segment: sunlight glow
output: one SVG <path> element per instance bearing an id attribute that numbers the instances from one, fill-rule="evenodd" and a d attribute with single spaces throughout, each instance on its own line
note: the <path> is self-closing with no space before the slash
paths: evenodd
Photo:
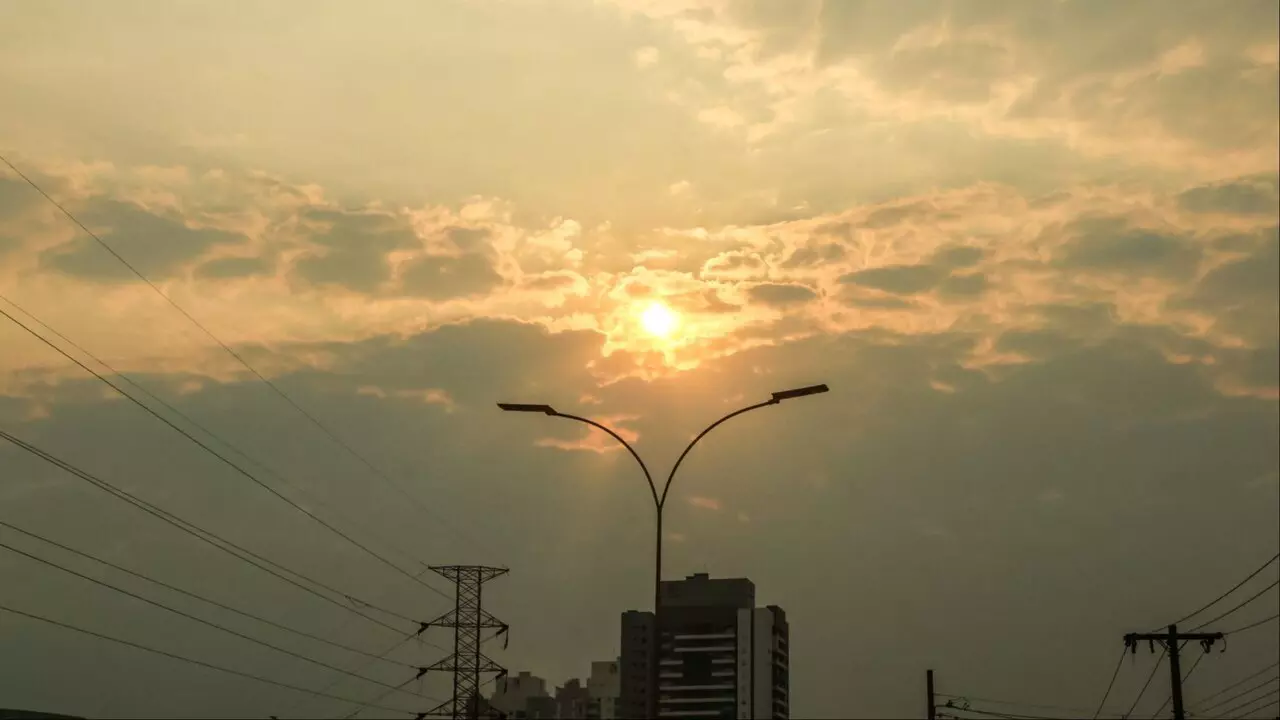
<path id="1" fill-rule="evenodd" d="M 643 312 L 640 317 L 641 324 L 645 331 L 655 337 L 665 339 L 672 335 L 679 323 L 679 317 L 671 308 L 660 302 L 652 302 Z"/>

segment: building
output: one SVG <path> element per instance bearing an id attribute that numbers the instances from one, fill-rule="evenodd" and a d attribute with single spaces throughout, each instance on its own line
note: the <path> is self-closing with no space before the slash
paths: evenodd
<path id="1" fill-rule="evenodd" d="M 642 719 L 656 717 L 651 705 L 652 699 L 649 689 L 649 679 L 651 655 L 653 651 L 654 619 L 652 612 L 627 611 L 622 614 L 621 625 L 620 688 L 620 717 Z"/>
<path id="2" fill-rule="evenodd" d="M 785 719 L 789 717 L 789 628 L 784 612 L 778 606 L 754 607 L 755 585 L 746 579 L 712 579 L 705 573 L 692 575 L 682 581 L 664 581 L 661 586 L 663 608 L 657 713 L 649 712 L 648 663 L 653 644 L 640 641 L 640 632 L 653 626 L 652 614 L 632 611 L 623 614 L 622 699 L 624 718 L 656 717 L 671 720 L 691 718 Z"/>
<path id="3" fill-rule="evenodd" d="M 546 689 L 546 681 L 526 671 L 522 671 L 517 675 L 504 677 L 497 681 L 497 686 L 489 702 L 491 707 L 514 719 L 522 719 L 528 717 L 531 699 L 544 698 L 551 702 L 551 713 L 541 717 L 555 717 L 554 699 L 549 696 Z M 541 707 L 535 701 L 535 706 Z"/>
<path id="4" fill-rule="evenodd" d="M 581 681 L 575 678 L 567 680 L 565 685 L 556 689 L 555 697 L 556 717 L 560 720 L 584 720 L 588 717 L 589 693 L 588 689 L 582 685 Z"/>
<path id="5" fill-rule="evenodd" d="M 532 696 L 527 699 L 525 707 L 521 711 L 517 711 L 507 716 L 515 720 L 560 720 L 565 716 L 559 715 L 556 699 L 548 696 Z"/>
<path id="6" fill-rule="evenodd" d="M 621 717 L 621 686 L 620 661 L 597 661 L 592 663 L 590 675 L 587 682 L 588 702 L 586 718 L 590 720 L 614 720 Z"/>

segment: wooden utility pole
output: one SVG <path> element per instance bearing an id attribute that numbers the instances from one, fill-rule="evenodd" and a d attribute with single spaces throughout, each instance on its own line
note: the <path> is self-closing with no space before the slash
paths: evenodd
<path id="1" fill-rule="evenodd" d="M 929 668 L 926 672 L 927 704 L 927 720 L 936 720 L 936 704 L 934 688 L 934 671 Z"/>
<path id="2" fill-rule="evenodd" d="M 1154 649 L 1154 643 L 1159 642 L 1165 647 L 1170 661 L 1171 683 L 1171 696 L 1175 720 L 1185 720 L 1182 691 L 1182 678 L 1180 666 L 1179 641 L 1200 641 L 1206 653 L 1213 643 L 1223 638 L 1223 633 L 1178 633 L 1176 624 L 1168 626 L 1167 633 L 1129 633 L 1124 636 L 1125 645 L 1135 654 L 1138 641 L 1146 640 Z"/>

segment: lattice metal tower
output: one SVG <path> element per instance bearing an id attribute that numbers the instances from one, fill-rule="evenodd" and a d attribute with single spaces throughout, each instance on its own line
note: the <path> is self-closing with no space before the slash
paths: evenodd
<path id="1" fill-rule="evenodd" d="M 482 608 L 482 588 L 485 583 L 509 572 L 507 568 L 480 566 L 431 566 L 431 570 L 453 582 L 456 589 L 455 608 L 427 624 L 428 627 L 450 627 L 455 629 L 454 653 L 425 669 L 429 671 L 453 672 L 453 695 L 451 699 L 427 712 L 427 716 L 452 718 L 456 720 L 476 720 L 483 717 L 501 717 L 500 713 L 482 711 L 480 697 L 481 675 L 494 673 L 498 679 L 506 675 L 506 670 L 481 652 L 482 635 L 485 630 L 496 629 L 494 637 L 505 634 L 509 627 Z"/>

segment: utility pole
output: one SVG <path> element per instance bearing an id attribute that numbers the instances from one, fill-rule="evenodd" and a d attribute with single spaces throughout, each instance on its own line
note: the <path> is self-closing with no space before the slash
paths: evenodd
<path id="1" fill-rule="evenodd" d="M 926 672 L 927 704 L 927 720 L 936 720 L 936 704 L 934 688 L 934 671 L 929 668 Z"/>
<path id="2" fill-rule="evenodd" d="M 1165 649 L 1170 661 L 1171 683 L 1171 696 L 1175 720 L 1185 720 L 1182 691 L 1182 676 L 1180 666 L 1179 641 L 1199 641 L 1204 651 L 1208 652 L 1214 642 L 1224 639 L 1223 633 L 1178 633 L 1176 624 L 1170 624 L 1166 633 L 1129 633 L 1124 636 L 1125 646 L 1136 654 L 1138 641 L 1146 640 L 1153 652 L 1155 643 L 1160 642 Z"/>
<path id="3" fill-rule="evenodd" d="M 426 671 L 440 671 L 453 673 L 453 694 L 451 699 L 426 712 L 424 716 L 443 717 L 455 720 L 474 720 L 495 715 L 489 712 L 481 713 L 480 678 L 482 674 L 494 673 L 496 680 L 506 676 L 506 670 L 481 652 L 482 632 L 487 629 L 497 629 L 495 636 L 507 634 L 509 626 L 484 610 L 481 603 L 483 584 L 510 571 L 506 568 L 479 566 L 431 566 L 431 570 L 453 582 L 455 586 L 455 607 L 423 627 L 449 627 L 455 630 L 454 653 L 428 667 Z"/>

